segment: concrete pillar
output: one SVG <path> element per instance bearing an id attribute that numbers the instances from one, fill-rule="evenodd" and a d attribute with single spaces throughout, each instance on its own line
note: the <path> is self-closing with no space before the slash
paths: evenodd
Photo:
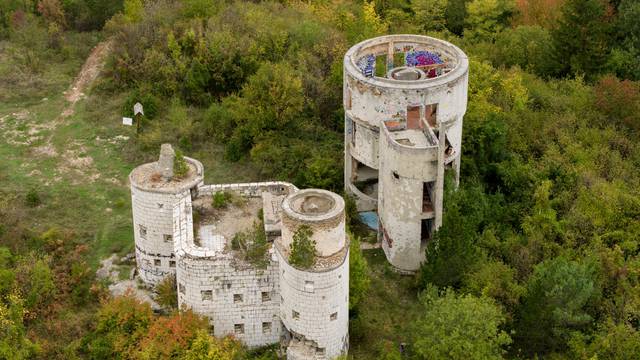
<path id="1" fill-rule="evenodd" d="M 434 223 L 434 228 L 437 230 L 442 224 L 443 205 L 444 185 L 444 155 L 446 144 L 445 125 L 440 121 L 438 124 L 439 128 L 439 138 L 437 162 L 437 171 L 435 195 L 435 199 L 434 210 L 435 214 Z"/>
<path id="2" fill-rule="evenodd" d="M 388 44 L 387 64 L 387 73 L 393 69 L 394 67 L 394 44 L 391 40 Z"/>
<path id="3" fill-rule="evenodd" d="M 168 181 L 172 180 L 173 176 L 173 170 L 175 155 L 175 153 L 171 145 L 166 143 L 161 145 L 160 158 L 159 156 L 158 167 L 160 172 L 162 176 L 163 180 Z"/>

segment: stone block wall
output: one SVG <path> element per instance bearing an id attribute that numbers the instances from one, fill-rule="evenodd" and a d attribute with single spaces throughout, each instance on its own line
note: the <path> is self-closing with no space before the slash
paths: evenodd
<path id="1" fill-rule="evenodd" d="M 132 200 L 133 222 L 136 253 L 136 260 L 139 275 L 144 282 L 149 285 L 154 285 L 161 281 L 165 276 L 175 273 L 175 257 L 173 251 L 174 244 L 173 237 L 173 209 L 184 197 L 190 197 L 189 189 L 177 194 L 172 194 L 147 191 L 131 186 Z"/>
<path id="2" fill-rule="evenodd" d="M 296 340 L 313 344 L 316 358 L 332 359 L 346 353 L 348 349 L 348 309 L 349 287 L 349 256 L 347 251 L 342 263 L 332 269 L 321 272 L 303 271 L 289 265 L 281 252 L 277 248 L 280 268 L 279 277 L 281 297 L 280 317 L 284 325 Z"/>

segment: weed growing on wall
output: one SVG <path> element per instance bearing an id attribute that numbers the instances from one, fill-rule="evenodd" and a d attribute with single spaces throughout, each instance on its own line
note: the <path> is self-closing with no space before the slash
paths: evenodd
<path id="1" fill-rule="evenodd" d="M 182 151 L 178 150 L 177 149 L 175 153 L 174 168 L 173 166 L 174 176 L 177 178 L 185 178 L 188 173 L 188 166 L 184 158 Z"/>
<path id="2" fill-rule="evenodd" d="M 303 269 L 307 269 L 311 267 L 315 264 L 316 250 L 315 245 L 317 244 L 310 237 L 314 234 L 308 225 L 301 225 L 296 231 L 293 237 L 293 241 L 290 247 L 289 263 L 293 266 Z"/>

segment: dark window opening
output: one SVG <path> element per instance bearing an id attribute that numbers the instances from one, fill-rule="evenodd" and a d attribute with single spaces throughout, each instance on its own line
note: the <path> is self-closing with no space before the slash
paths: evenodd
<path id="1" fill-rule="evenodd" d="M 333 313 L 330 316 L 330 320 L 333 321 L 337 320 L 337 312 Z"/>
<path id="2" fill-rule="evenodd" d="M 399 179 L 399 176 L 397 172 L 395 171 L 393 171 L 392 174 L 395 179 Z"/>
<path id="3" fill-rule="evenodd" d="M 271 333 L 271 322 L 263 322 L 262 325 L 262 330 L 263 334 L 267 334 Z"/>
<path id="4" fill-rule="evenodd" d="M 234 324 L 234 330 L 235 334 L 244 334 L 244 324 Z"/>
<path id="5" fill-rule="evenodd" d="M 263 292 L 261 293 L 262 301 L 263 302 L 267 302 L 271 300 L 270 293 L 268 292 Z"/>
<path id="6" fill-rule="evenodd" d="M 234 293 L 233 298 L 234 303 L 239 303 L 243 302 L 243 295 L 241 294 L 235 294 Z"/>
<path id="7" fill-rule="evenodd" d="M 407 129 L 420 129 L 423 127 L 421 121 L 420 114 L 421 106 L 408 106 L 407 109 L 407 116 L 406 114 L 407 122 Z"/>
<path id="8" fill-rule="evenodd" d="M 421 224 L 421 246 L 425 246 L 430 239 L 433 225 L 433 219 L 422 219 Z"/>
<path id="9" fill-rule="evenodd" d="M 176 261 L 169 261 L 169 266 L 173 268 L 177 267 L 176 266 Z"/>
<path id="10" fill-rule="evenodd" d="M 139 233 L 142 238 L 146 239 L 147 233 L 147 228 L 145 226 L 141 225 L 139 225 Z"/>
<path id="11" fill-rule="evenodd" d="M 423 195 L 422 208 L 422 212 L 430 212 L 434 211 L 433 204 L 434 195 L 433 190 L 433 182 L 426 182 L 424 183 L 423 184 Z"/>
<path id="12" fill-rule="evenodd" d="M 167 242 L 172 242 L 173 238 L 172 240 L 172 235 L 164 234 L 163 237 L 164 241 Z"/>
<path id="13" fill-rule="evenodd" d="M 212 290 L 202 290 L 201 293 L 201 299 L 204 300 L 212 300 L 213 298 L 213 294 Z"/>
<path id="14" fill-rule="evenodd" d="M 154 259 L 154 266 L 161 266 L 161 260 L 159 259 Z"/>
<path id="15" fill-rule="evenodd" d="M 425 106 L 425 118 L 430 127 L 432 127 L 432 128 L 437 126 L 437 110 L 438 104 L 430 104 Z"/>

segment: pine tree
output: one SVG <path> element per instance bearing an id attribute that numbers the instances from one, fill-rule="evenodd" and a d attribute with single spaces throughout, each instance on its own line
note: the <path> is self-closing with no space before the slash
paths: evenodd
<path id="1" fill-rule="evenodd" d="M 555 60 L 557 64 L 557 75 L 563 75 L 569 73 L 575 75 L 583 75 L 588 79 L 592 79 L 601 72 L 606 61 L 609 50 L 607 42 L 607 35 L 610 30 L 605 18 L 606 10 L 601 0 L 567 0 L 562 9 L 562 15 L 557 26 L 552 33 L 553 43 L 555 50 Z"/>

